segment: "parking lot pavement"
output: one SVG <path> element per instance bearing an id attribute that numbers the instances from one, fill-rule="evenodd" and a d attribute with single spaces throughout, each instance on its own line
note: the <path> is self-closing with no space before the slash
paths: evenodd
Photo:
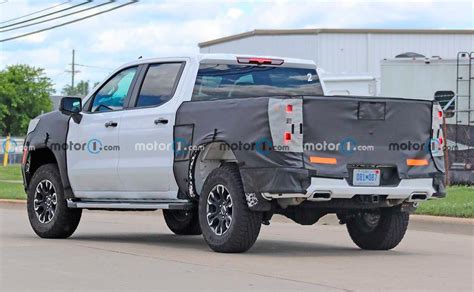
<path id="1" fill-rule="evenodd" d="M 69 240 L 48 240 L 37 238 L 29 226 L 24 204 L 0 204 L 0 290 L 64 290 L 68 289 L 87 290 L 173 290 L 296 290 L 326 291 L 339 290 L 379 290 L 383 289 L 412 290 L 473 291 L 473 262 L 474 244 L 472 223 L 454 224 L 415 220 L 401 244 L 393 251 L 361 251 L 350 240 L 344 226 L 336 225 L 333 217 L 313 226 L 300 226 L 279 218 L 269 226 L 263 226 L 258 241 L 250 251 L 244 254 L 218 254 L 209 250 L 201 236 L 175 236 L 167 228 L 160 212 L 119 212 L 85 211 L 78 229 Z"/>

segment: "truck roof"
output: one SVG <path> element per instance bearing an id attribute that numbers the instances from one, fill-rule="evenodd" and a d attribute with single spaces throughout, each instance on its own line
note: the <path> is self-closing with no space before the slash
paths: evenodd
<path id="1" fill-rule="evenodd" d="M 316 66 L 315 62 L 312 60 L 292 58 L 286 57 L 276 56 L 260 55 L 238 54 L 194 54 L 190 55 L 170 56 L 158 58 L 139 59 L 125 64 L 122 67 L 147 63 L 160 62 L 169 60 L 182 59 L 190 59 L 195 61 L 199 63 L 204 60 L 227 61 L 235 61 L 239 57 L 249 57 L 262 58 L 279 59 L 283 59 L 286 63 L 308 65 Z"/>

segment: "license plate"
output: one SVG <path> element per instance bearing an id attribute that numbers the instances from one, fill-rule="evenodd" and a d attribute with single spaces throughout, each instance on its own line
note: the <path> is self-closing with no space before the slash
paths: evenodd
<path id="1" fill-rule="evenodd" d="M 353 174 L 353 185 L 358 186 L 379 186 L 380 184 L 380 170 L 378 169 L 354 169 Z"/>

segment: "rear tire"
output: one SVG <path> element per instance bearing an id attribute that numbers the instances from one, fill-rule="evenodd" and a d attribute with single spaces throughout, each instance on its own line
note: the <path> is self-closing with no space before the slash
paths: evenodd
<path id="1" fill-rule="evenodd" d="M 201 233 L 197 209 L 193 210 L 163 210 L 163 215 L 166 223 L 169 229 L 174 233 L 178 235 L 200 235 Z"/>
<path id="2" fill-rule="evenodd" d="M 370 211 L 362 211 L 355 214 L 355 217 L 351 218 L 347 221 L 347 229 L 351 238 L 356 245 L 363 249 L 370 250 L 390 250 L 397 246 L 403 238 L 407 229 L 409 221 L 409 213 L 402 212 L 400 207 L 394 207 L 390 208 L 381 208 L 380 210 Z"/>
<path id="3" fill-rule="evenodd" d="M 27 192 L 27 210 L 30 224 L 36 234 L 43 238 L 67 238 L 73 234 L 79 224 L 82 212 L 82 209 L 72 209 L 68 208 L 64 193 L 63 187 L 57 165 L 53 164 L 45 164 L 38 168 L 31 180 Z"/>
<path id="4" fill-rule="evenodd" d="M 255 242 L 260 231 L 262 219 L 262 213 L 253 211 L 248 208 L 245 198 L 242 182 L 238 168 L 233 164 L 225 164 L 210 173 L 205 182 L 200 196 L 199 205 L 199 220 L 204 238 L 211 249 L 217 252 L 228 253 L 237 253 L 244 252 L 251 248 Z"/>

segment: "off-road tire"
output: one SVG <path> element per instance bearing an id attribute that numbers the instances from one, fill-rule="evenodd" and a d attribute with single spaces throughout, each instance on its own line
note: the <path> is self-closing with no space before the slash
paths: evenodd
<path id="1" fill-rule="evenodd" d="M 197 208 L 192 210 L 163 210 L 163 215 L 166 223 L 169 229 L 174 233 L 178 235 L 199 235 L 202 233 L 200 228 L 198 215 Z"/>
<path id="2" fill-rule="evenodd" d="M 390 208 L 380 208 L 380 218 L 375 228 L 368 228 L 362 217 L 363 212 L 358 213 L 347 221 L 347 229 L 352 240 L 356 245 L 362 249 L 371 250 L 390 250 L 397 246 L 403 238 L 407 229 L 409 221 L 409 213 L 405 212 L 402 212 L 400 207 L 394 207 Z"/>
<path id="3" fill-rule="evenodd" d="M 27 189 L 27 211 L 30 224 L 35 233 L 40 237 L 45 238 L 68 238 L 73 234 L 79 224 L 82 212 L 82 209 L 72 209 L 68 208 L 64 193 L 63 187 L 57 165 L 53 164 L 46 164 L 39 167 L 34 174 Z M 48 223 L 41 223 L 35 212 L 34 205 L 35 191 L 39 183 L 45 179 L 49 180 L 53 185 L 56 193 L 57 201 L 54 215 Z"/>
<path id="4" fill-rule="evenodd" d="M 260 231 L 262 220 L 262 213 L 253 211 L 248 208 L 246 201 L 242 182 L 238 168 L 235 164 L 225 164 L 211 172 L 204 183 L 199 202 L 199 220 L 204 239 L 213 251 L 225 253 L 237 253 L 244 252 L 251 248 L 255 242 Z M 210 227 L 207 220 L 207 204 L 208 197 L 212 189 L 218 185 L 224 185 L 228 190 L 232 200 L 232 223 L 226 232 L 221 235 L 217 235 Z"/>

